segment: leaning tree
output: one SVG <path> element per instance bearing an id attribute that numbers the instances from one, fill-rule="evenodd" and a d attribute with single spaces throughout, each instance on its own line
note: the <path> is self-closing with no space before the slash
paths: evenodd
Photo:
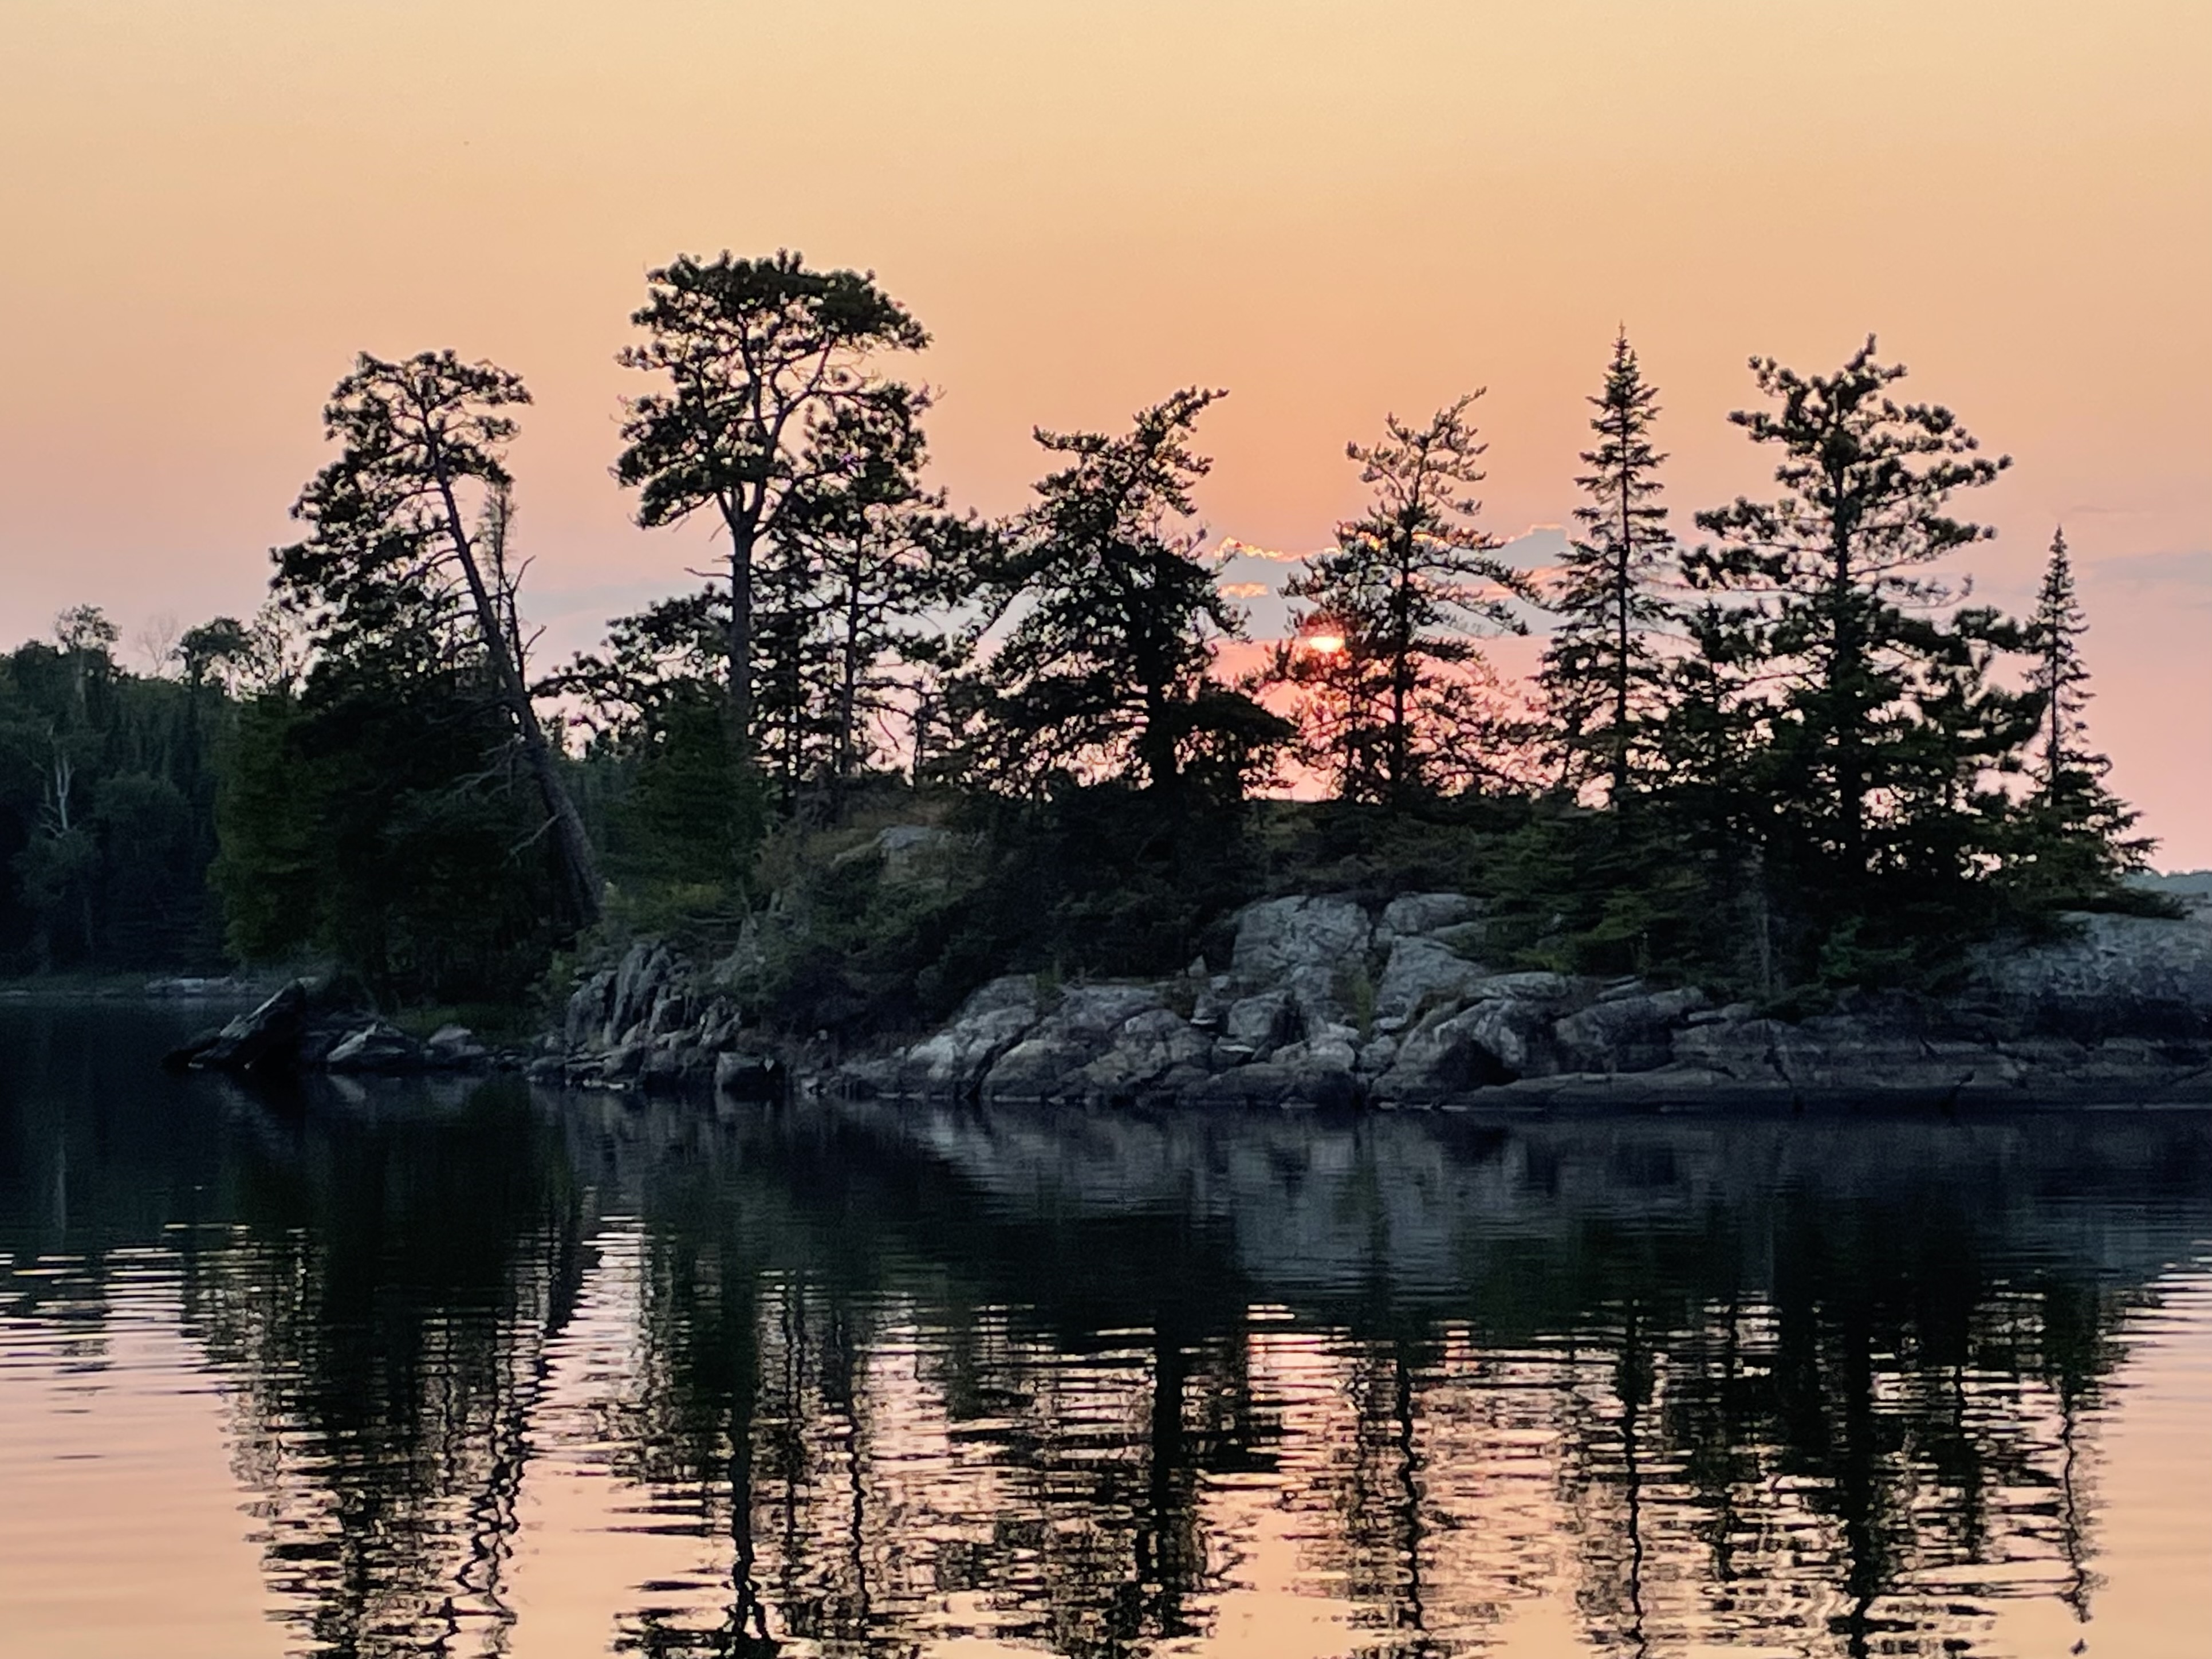
<path id="1" fill-rule="evenodd" d="M 301 542 L 277 550 L 276 588 L 300 609 L 317 615 L 328 641 L 337 645 L 380 631 L 437 631 L 458 610 L 518 743 L 551 833 L 568 921 L 580 927 L 598 917 L 600 891 L 595 855 L 532 700 L 516 600 L 520 569 L 507 555 L 513 483 L 505 452 L 518 427 L 507 410 L 531 401 L 521 379 L 487 362 L 465 362 L 449 349 L 392 362 L 364 353 L 335 389 L 324 413 L 326 434 L 340 444 L 340 454 L 307 483 L 292 513 L 310 528 Z"/>

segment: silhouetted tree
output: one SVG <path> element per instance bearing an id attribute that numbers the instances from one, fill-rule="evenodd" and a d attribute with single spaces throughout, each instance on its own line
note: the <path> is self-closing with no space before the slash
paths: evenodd
<path id="1" fill-rule="evenodd" d="M 994 576 L 994 616 L 1006 629 L 986 664 L 956 684 L 956 713 L 969 737 L 963 763 L 982 780 L 1034 788 L 1053 777 L 1101 776 L 1137 781 L 1157 796 L 1195 776 L 1237 793 L 1289 733 L 1285 724 L 1211 673 L 1217 641 L 1241 635 L 1244 617 L 1220 592 L 1193 517 L 1189 489 L 1211 465 L 1189 447 L 1195 418 L 1222 393 L 1191 389 L 1139 413 L 1127 436 L 1037 431 L 1037 442 L 1071 462 L 1036 484 L 1037 503 L 1015 525 Z"/>
<path id="2" fill-rule="evenodd" d="M 2142 868 L 2153 842 L 2127 835 L 2139 817 L 2106 788 L 2110 759 L 2088 747 L 2086 706 L 2093 696 L 2081 646 L 2087 624 L 2063 531 L 2055 532 L 2027 638 L 2032 659 L 2027 683 L 2041 702 L 2030 811 L 2031 848 L 2026 879 L 2032 890 L 2051 902 L 2082 902 L 2108 892 L 2128 873 Z"/>
<path id="3" fill-rule="evenodd" d="M 924 623 L 928 613 L 956 605 L 967 597 L 973 550 L 987 538 L 979 527 L 948 517 L 942 495 L 923 491 L 917 478 L 925 453 L 921 429 L 903 406 L 850 409 L 817 428 L 811 450 L 817 466 L 804 493 L 787 504 L 784 526 L 763 568 L 771 603 L 761 618 L 757 659 L 763 685 L 758 717 L 763 755 L 777 772 L 787 801 L 815 785 L 829 795 L 831 816 L 841 816 L 846 788 L 879 749 L 876 726 L 902 696 L 914 662 L 946 662 L 946 639 Z"/>
<path id="4" fill-rule="evenodd" d="M 726 252 L 710 262 L 684 255 L 648 275 L 649 299 L 631 319 L 648 337 L 620 354 L 623 365 L 666 377 L 668 388 L 630 403 L 616 477 L 640 492 L 637 521 L 647 528 L 676 523 L 711 507 L 727 535 L 730 600 L 726 669 L 731 744 L 741 763 L 750 763 L 754 746 L 755 569 L 763 544 L 775 546 L 789 510 L 839 459 L 823 435 L 859 422 L 872 431 L 908 429 L 928 400 L 924 392 L 877 373 L 876 353 L 925 349 L 929 338 L 921 324 L 877 286 L 872 273 L 810 270 L 798 253 L 740 260 Z"/>
<path id="5" fill-rule="evenodd" d="M 1346 447 L 1376 496 L 1364 516 L 1338 526 L 1335 546 L 1311 558 L 1284 592 L 1308 606 L 1293 616 L 1293 627 L 1341 643 L 1343 666 L 1320 665 L 1310 684 L 1334 706 L 1316 712 L 1318 764 L 1335 776 L 1340 793 L 1401 806 L 1430 787 L 1439 756 L 1435 735 L 1451 727 L 1473 686 L 1467 671 L 1481 662 L 1473 631 L 1526 632 L 1510 602 L 1534 597 L 1527 579 L 1493 556 L 1501 543 L 1474 524 L 1481 505 L 1468 491 L 1484 477 L 1476 462 L 1485 449 L 1467 415 L 1479 392 L 1461 398 L 1418 428 L 1389 416 L 1381 444 Z"/>
<path id="6" fill-rule="evenodd" d="M 1656 388 L 1646 383 L 1625 331 L 1618 337 L 1592 425 L 1601 441 L 1581 458 L 1592 470 L 1576 481 L 1589 500 L 1574 512 L 1583 534 L 1570 541 L 1566 557 L 1547 599 L 1548 608 L 1561 619 L 1546 649 L 1539 678 L 1571 790 L 1593 775 L 1606 778 L 1611 805 L 1620 809 L 1651 763 L 1653 728 L 1662 708 L 1665 669 L 1652 641 L 1673 611 L 1659 585 L 1676 562 L 1676 550 L 1656 474 L 1664 459 L 1650 440 L 1657 410 Z"/>
<path id="7" fill-rule="evenodd" d="M 505 711 L 550 828 L 568 917 L 580 926 L 598 916 L 599 887 L 595 856 L 531 699 L 515 599 L 520 572 L 506 556 L 513 496 L 503 451 L 518 428 L 504 410 L 530 401 L 520 379 L 488 362 L 465 363 L 447 350 L 392 363 L 363 353 L 325 408 L 325 433 L 342 445 L 341 454 L 306 486 L 293 514 L 311 527 L 307 538 L 277 553 L 277 587 L 299 610 L 321 616 L 334 635 L 404 622 L 393 606 L 465 610 L 494 694 Z M 463 507 L 463 491 L 480 496 L 478 524 L 473 534 Z"/>
<path id="8" fill-rule="evenodd" d="M 1826 952 L 1825 971 L 1852 977 L 1885 960 L 1873 936 L 1925 943 L 1959 928 L 1957 905 L 2004 842 L 2009 805 L 1991 775 L 2013 765 L 2033 729 L 2033 705 L 1989 680 L 1995 653 L 2020 647 L 2021 632 L 1988 608 L 1956 606 L 1954 591 L 1920 572 L 1992 533 L 1950 513 L 1953 495 L 1993 482 L 2009 461 L 1988 459 L 1947 408 L 1897 403 L 1887 391 L 1905 371 L 1877 362 L 1871 339 L 1833 375 L 1805 377 L 1770 360 L 1753 360 L 1753 377 L 1777 407 L 1730 416 L 1755 441 L 1779 447 L 1779 497 L 1700 513 L 1698 523 L 1720 540 L 1686 558 L 1692 583 L 1735 599 L 1705 613 L 1697 632 L 1706 665 L 1724 678 L 1739 724 L 1734 787 L 1769 854 L 1766 878 L 1816 911 L 1806 947 Z M 1901 882 L 1879 906 L 1869 898 L 1869 881 Z"/>
<path id="9" fill-rule="evenodd" d="M 0 962 L 7 970 L 205 968 L 219 959 L 219 923 L 204 878 L 213 842 L 214 763 L 233 708 L 224 697 L 161 676 L 131 673 L 114 658 L 120 632 L 98 607 L 78 605 L 58 617 L 51 641 L 33 641 L 0 656 Z"/>
<path id="10" fill-rule="evenodd" d="M 540 685 L 544 694 L 577 699 L 580 722 L 590 733 L 582 775 L 593 786 L 611 868 L 620 876 L 709 883 L 734 882 L 761 833 L 765 808 L 757 775 L 739 770 L 726 738 L 722 672 L 727 635 L 727 592 L 711 586 L 612 620 L 603 651 L 580 654 Z"/>

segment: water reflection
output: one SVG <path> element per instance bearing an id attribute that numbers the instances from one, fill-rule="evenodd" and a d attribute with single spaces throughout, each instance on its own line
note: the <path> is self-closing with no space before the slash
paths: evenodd
<path id="1" fill-rule="evenodd" d="M 331 1091 L 279 1109 L 207 1085 L 148 1080 L 108 1030 L 47 1024 L 10 1050 L 0 1159 L 0 1419 L 15 1379 L 105 1364 L 123 1261 L 161 1244 L 178 1327 L 223 1385 L 236 1477 L 285 1650 L 323 1654 L 919 1655 L 956 1639 L 1079 1656 L 1226 1650 L 1437 1655 L 1507 1650 L 1540 1608 L 1602 1653 L 1995 1654 L 2028 1611 L 2087 1638 L 2099 1614 L 2100 1437 L 2141 1310 L 2212 1236 L 2212 1121 L 2186 1115 L 1958 1121 L 1609 1120 L 1486 1124 L 1463 1118 L 992 1114 L 826 1103 L 732 1110 L 478 1091 Z M 532 1615 L 614 1560 L 624 1574 L 583 1630 Z"/>
<path id="2" fill-rule="evenodd" d="M 250 1492 L 271 1592 L 301 1612 L 316 1648 L 333 1654 L 504 1651 L 504 1578 L 546 1345 L 572 1307 L 586 1267 L 582 1211 L 556 1141 L 514 1091 L 483 1090 L 458 1103 L 422 1099 L 396 1121 L 369 1113 L 322 1124 L 258 1125 L 230 1170 L 233 1218 L 214 1243 L 198 1231 L 183 1244 L 181 1315 L 211 1362 L 234 1382 L 237 1476 Z"/>

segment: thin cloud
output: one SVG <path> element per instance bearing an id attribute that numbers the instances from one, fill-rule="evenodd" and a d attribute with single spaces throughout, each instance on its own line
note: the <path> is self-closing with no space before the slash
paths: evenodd
<path id="1" fill-rule="evenodd" d="M 1233 599 L 1252 599 L 1265 596 L 1273 592 L 1272 585 L 1262 582 L 1237 582 L 1222 585 L 1220 591 L 1226 597 Z"/>
<path id="2" fill-rule="evenodd" d="M 1271 550 L 1231 537 L 1224 537 L 1217 550 L 1218 556 L 1225 559 L 1240 558 L 1273 562 L 1300 562 L 1308 557 L 1308 554 Z"/>

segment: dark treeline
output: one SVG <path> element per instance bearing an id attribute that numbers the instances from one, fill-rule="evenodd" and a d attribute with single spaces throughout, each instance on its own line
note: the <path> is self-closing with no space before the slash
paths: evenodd
<path id="1" fill-rule="evenodd" d="M 30 641 L 0 657 L 0 971 L 97 971 L 222 963 L 222 917 L 207 876 L 216 850 L 215 813 L 220 765 L 237 712 L 228 673 L 247 642 L 234 623 L 215 624 L 152 646 L 157 672 L 133 673 L 118 659 L 119 629 L 97 608 L 76 607 L 58 617 L 51 641 Z"/>
<path id="2" fill-rule="evenodd" d="M 2032 617 L 1971 603 L 1957 558 L 1989 537 L 1970 504 L 2004 469 L 1945 407 L 1908 401 L 1872 342 L 1831 374 L 1754 362 L 1751 406 L 1731 418 L 1772 465 L 1772 490 L 1678 520 L 1665 500 L 1659 398 L 1624 336 L 1600 377 L 1569 554 L 1555 574 L 1516 570 L 1481 520 L 1478 392 L 1347 448 L 1370 499 L 1290 581 L 1291 638 L 1224 665 L 1249 618 L 1225 594 L 1191 494 L 1209 467 L 1196 432 L 1218 391 L 1179 390 L 1113 433 L 1047 431 L 1031 505 L 999 521 L 958 511 L 924 483 L 928 392 L 907 370 L 928 334 L 871 276 L 722 254 L 651 272 L 614 471 L 647 528 L 696 520 L 714 532 L 717 567 L 703 585 L 611 622 L 603 647 L 550 668 L 531 663 L 507 448 L 528 392 L 511 373 L 445 353 L 358 361 L 325 412 L 337 453 L 295 504 L 301 540 L 277 551 L 272 605 L 207 668 L 158 684 L 121 679 L 79 645 L 29 647 L 66 689 L 21 750 L 19 948 L 51 963 L 124 951 L 52 866 L 54 732 L 88 727 L 87 674 L 219 742 L 221 785 L 177 777 L 204 860 L 209 802 L 219 832 L 212 876 L 235 955 L 335 957 L 392 1000 L 514 998 L 579 939 L 649 927 L 724 948 L 748 938 L 748 992 L 769 1019 L 829 1028 L 933 1016 L 991 971 L 1133 972 L 1182 966 L 1234 905 L 1271 889 L 1451 886 L 1478 893 L 1527 963 L 1694 979 L 1777 1000 L 1856 985 L 1934 984 L 1970 939 L 2045 926 L 2061 908 L 2119 903 L 2145 850 L 2085 733 L 2081 613 L 2062 538 Z M 1506 684 L 1483 654 L 1486 635 L 1546 633 L 1534 678 Z M 858 851 L 896 823 L 928 826 L 920 881 Z M 171 759 L 117 758 L 117 775 L 167 778 Z"/>

